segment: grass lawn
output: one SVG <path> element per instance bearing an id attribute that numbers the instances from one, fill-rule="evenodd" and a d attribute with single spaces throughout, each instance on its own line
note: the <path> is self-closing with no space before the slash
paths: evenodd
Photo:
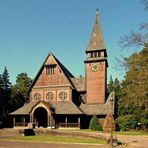
<path id="1" fill-rule="evenodd" d="M 49 135 L 43 136 L 39 135 L 41 136 L 19 136 L 15 137 L 7 138 L 7 140 L 21 140 L 25 141 L 38 142 L 62 142 L 77 143 L 87 143 L 102 144 L 106 144 L 106 141 L 101 139 L 88 138 L 82 137 L 77 137 L 61 136 L 51 136 Z"/>
<path id="2" fill-rule="evenodd" d="M 143 135 L 148 136 L 148 132 L 140 131 L 115 131 L 114 134 L 118 134 L 127 135 L 134 135 L 132 136 L 136 135 L 134 136 Z"/>

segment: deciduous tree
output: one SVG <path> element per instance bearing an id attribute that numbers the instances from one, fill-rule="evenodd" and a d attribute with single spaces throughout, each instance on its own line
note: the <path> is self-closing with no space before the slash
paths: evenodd
<path id="1" fill-rule="evenodd" d="M 148 112 L 147 114 L 148 106 L 148 63 L 148 46 L 147 46 L 143 48 L 143 50 L 137 53 L 132 54 L 129 58 L 125 58 L 125 62 L 127 69 L 125 79 L 122 84 L 122 87 L 121 96 L 119 100 L 118 105 L 119 116 L 121 116 L 124 118 L 123 116 L 132 115 L 136 121 L 135 124 L 136 124 L 139 122 L 143 123 L 146 128 L 148 125 Z M 120 122 L 119 120 L 118 118 L 118 122 Z"/>
<path id="2" fill-rule="evenodd" d="M 125 127 L 126 124 L 126 129 L 130 128 L 134 128 L 136 127 L 138 123 L 140 123 L 146 128 L 148 128 L 148 71 L 148 23 L 146 22 L 141 24 L 138 31 L 131 31 L 129 34 L 122 37 L 121 38 L 119 42 L 122 47 L 125 48 L 125 47 L 129 49 L 130 48 L 134 46 L 138 47 L 141 51 L 134 53 L 129 57 L 128 58 L 124 58 L 124 63 L 123 63 L 126 69 L 126 73 L 124 81 L 122 83 L 122 88 L 120 96 L 118 102 L 118 113 L 119 117 L 115 120 L 120 126 L 121 129 Z M 141 0 L 142 4 L 143 4 L 146 11 L 148 10 L 148 1 L 146 0 Z"/>

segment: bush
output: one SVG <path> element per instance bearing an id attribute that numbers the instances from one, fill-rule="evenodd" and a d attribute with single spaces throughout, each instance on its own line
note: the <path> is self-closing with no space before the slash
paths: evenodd
<path id="1" fill-rule="evenodd" d="M 119 129 L 123 131 L 126 131 L 130 129 L 135 129 L 137 124 L 137 121 L 133 115 L 123 115 L 125 116 L 120 116 L 116 119 L 115 123 L 116 121 L 116 125 L 118 125 Z"/>
<path id="2" fill-rule="evenodd" d="M 99 123 L 96 115 L 93 115 L 92 119 L 90 121 L 89 125 L 89 129 L 99 131 L 103 131 L 103 129 L 101 125 Z"/>

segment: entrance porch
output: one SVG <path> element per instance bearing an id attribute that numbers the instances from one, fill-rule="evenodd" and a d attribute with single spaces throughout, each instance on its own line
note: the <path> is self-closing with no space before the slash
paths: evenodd
<path id="1" fill-rule="evenodd" d="M 80 128 L 81 124 L 81 120 L 82 114 L 76 107 L 73 103 L 69 101 L 65 102 L 45 102 L 41 101 L 39 102 L 30 102 L 22 107 L 15 111 L 10 114 L 13 118 L 13 127 L 17 127 L 42 128 L 72 128 Z"/>
<path id="2" fill-rule="evenodd" d="M 81 124 L 81 117 L 76 115 L 60 115 L 52 114 L 48 115 L 48 113 L 44 108 L 40 107 L 36 109 L 33 114 L 27 115 L 18 115 L 13 117 L 13 127 L 18 128 L 57 128 L 55 129 L 62 128 L 79 128 L 80 130 Z"/>

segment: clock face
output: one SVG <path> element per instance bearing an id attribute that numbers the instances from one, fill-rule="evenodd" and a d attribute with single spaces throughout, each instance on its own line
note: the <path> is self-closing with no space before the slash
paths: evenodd
<path id="1" fill-rule="evenodd" d="M 98 71 L 100 67 L 101 63 L 92 63 L 91 67 L 92 69 L 92 71 Z"/>

